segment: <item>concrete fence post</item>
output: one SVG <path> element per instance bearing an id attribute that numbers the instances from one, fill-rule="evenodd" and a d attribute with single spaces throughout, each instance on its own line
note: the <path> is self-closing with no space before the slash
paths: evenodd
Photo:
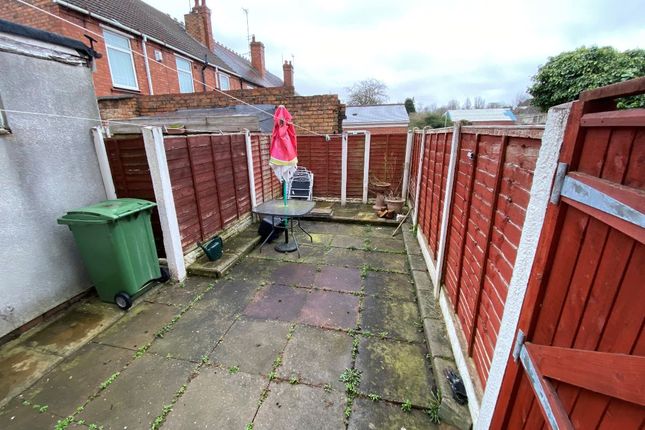
<path id="1" fill-rule="evenodd" d="M 420 193 L 420 189 L 422 177 L 422 172 L 424 160 L 425 142 L 426 131 L 426 127 L 424 127 L 421 134 L 420 153 L 418 165 L 416 187 L 414 210 L 413 225 L 417 225 L 418 221 L 419 209 Z"/>
<path id="2" fill-rule="evenodd" d="M 488 429 L 495 410 L 504 375 L 514 340 L 526 292 L 549 202 L 553 183 L 572 105 L 568 103 L 549 109 L 532 181 L 530 196 L 511 278 L 489 373 L 478 418 L 474 426 L 475 429 Z"/>
<path id="3" fill-rule="evenodd" d="M 348 136 L 347 132 L 342 134 L 341 161 L 341 205 L 344 206 L 346 205 L 347 183 L 347 174 L 348 142 Z"/>
<path id="4" fill-rule="evenodd" d="M 257 202 L 255 184 L 255 178 L 254 165 L 252 145 L 251 138 L 251 134 L 249 130 L 245 130 L 245 137 L 246 153 L 248 173 L 249 180 L 250 194 L 252 208 L 255 208 L 257 206 Z"/>
<path id="5" fill-rule="evenodd" d="M 405 156 L 403 176 L 402 189 L 402 193 L 401 197 L 407 202 L 407 195 L 409 186 L 410 166 L 413 139 L 414 135 L 414 130 L 408 130 L 406 142 Z"/>
<path id="6" fill-rule="evenodd" d="M 369 173 L 370 164 L 371 140 L 371 134 L 369 131 L 365 131 L 364 157 L 363 185 L 363 191 L 362 200 L 364 204 L 367 204 L 368 200 Z"/>
<path id="7" fill-rule="evenodd" d="M 459 159 L 460 135 L 460 124 L 454 124 L 453 133 L 451 144 L 451 150 L 444 198 L 444 202 L 440 227 L 440 232 L 435 273 L 433 281 L 435 298 L 439 298 L 439 292 L 442 279 L 441 278 L 445 257 L 446 243 L 449 220 L 450 215 L 454 185 L 456 176 L 455 173 L 458 157 Z"/>
<path id="8" fill-rule="evenodd" d="M 103 126 L 97 126 L 92 128 L 92 134 L 100 171 L 106 194 L 107 199 L 116 199 L 117 197 L 108 157 L 103 136 Z"/>
<path id="9" fill-rule="evenodd" d="M 160 127 L 142 127 L 142 133 L 149 167 L 159 214 L 163 237 L 163 242 L 171 278 L 177 281 L 181 281 L 186 278 L 186 271 L 180 233 L 170 177 L 166 156 L 162 131 Z"/>

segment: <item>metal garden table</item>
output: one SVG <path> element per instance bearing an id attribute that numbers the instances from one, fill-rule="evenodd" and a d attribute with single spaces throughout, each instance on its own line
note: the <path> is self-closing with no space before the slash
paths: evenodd
<path id="1" fill-rule="evenodd" d="M 314 201 L 296 200 L 288 200 L 287 206 L 284 205 L 284 200 L 273 200 L 262 203 L 253 209 L 253 213 L 263 216 L 271 216 L 272 231 L 260 246 L 260 252 L 275 230 L 275 218 L 279 217 L 286 222 L 285 229 L 285 242 L 275 246 L 276 251 L 281 252 L 290 252 L 297 251 L 300 258 L 300 253 L 298 243 L 293 231 L 294 220 L 297 225 L 310 239 L 313 243 L 313 238 L 300 224 L 300 218 L 308 214 L 315 206 Z M 293 241 L 289 243 L 289 227 L 291 230 L 291 234 Z"/>

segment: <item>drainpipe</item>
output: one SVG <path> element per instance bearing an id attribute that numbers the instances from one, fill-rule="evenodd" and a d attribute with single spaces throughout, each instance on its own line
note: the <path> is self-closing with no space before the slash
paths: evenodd
<path id="1" fill-rule="evenodd" d="M 433 128 L 429 126 L 425 126 L 422 130 L 422 137 L 420 149 L 420 155 L 418 164 L 416 190 L 415 197 L 414 212 L 413 225 L 417 225 L 418 217 L 419 209 L 418 211 L 420 189 L 425 148 L 425 142 L 426 130 Z"/>
<path id="2" fill-rule="evenodd" d="M 201 76 L 202 80 L 203 92 L 207 92 L 206 78 L 205 71 L 207 68 L 209 64 L 207 59 L 207 55 L 205 55 L 204 58 L 203 64 L 201 70 Z"/>
<path id="3" fill-rule="evenodd" d="M 142 50 L 143 52 L 145 69 L 148 83 L 149 94 L 154 95 L 152 80 L 150 69 L 149 60 L 147 50 L 147 36 L 142 34 Z"/>
<path id="4" fill-rule="evenodd" d="M 221 90 L 219 79 L 219 69 L 216 65 L 215 67 L 215 88 L 218 88 L 216 89 Z"/>

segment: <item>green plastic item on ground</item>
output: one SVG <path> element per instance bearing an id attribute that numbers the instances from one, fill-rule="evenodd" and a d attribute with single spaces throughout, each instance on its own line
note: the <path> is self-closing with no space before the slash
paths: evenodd
<path id="1" fill-rule="evenodd" d="M 69 211 L 57 220 L 59 224 L 68 225 L 73 234 L 86 268 L 101 300 L 115 303 L 123 309 L 128 309 L 132 303 L 132 299 L 143 292 L 146 285 L 155 280 L 166 280 L 167 276 L 166 272 L 162 278 L 151 225 L 151 213 L 156 204 L 145 200 L 126 198 L 109 200 L 89 206 Z"/>

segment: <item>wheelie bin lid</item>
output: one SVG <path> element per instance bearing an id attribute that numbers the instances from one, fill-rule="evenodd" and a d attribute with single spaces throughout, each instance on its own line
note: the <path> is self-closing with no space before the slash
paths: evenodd
<path id="1" fill-rule="evenodd" d="M 120 198 L 122 199 L 108 200 L 92 205 L 81 208 L 68 211 L 67 214 L 61 217 L 57 220 L 59 224 L 103 223 L 113 222 L 117 220 L 141 211 L 155 207 L 156 203 L 144 200 L 131 198 Z"/>

